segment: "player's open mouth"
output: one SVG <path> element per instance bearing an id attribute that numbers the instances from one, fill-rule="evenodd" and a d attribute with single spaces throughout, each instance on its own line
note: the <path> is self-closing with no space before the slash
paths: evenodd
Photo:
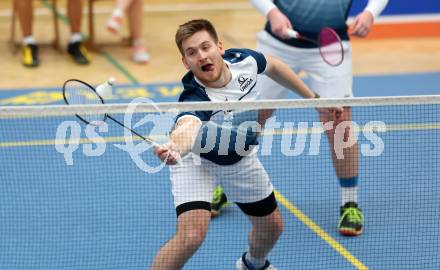
<path id="1" fill-rule="evenodd" d="M 202 71 L 207 72 L 212 71 L 214 69 L 214 65 L 212 64 L 204 64 L 206 65 L 202 65 L 202 68 L 201 66 Z"/>

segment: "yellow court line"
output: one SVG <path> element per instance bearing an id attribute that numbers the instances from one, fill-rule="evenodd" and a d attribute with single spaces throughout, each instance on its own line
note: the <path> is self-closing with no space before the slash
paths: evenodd
<path id="1" fill-rule="evenodd" d="M 410 124 L 395 124 L 387 126 L 386 125 L 387 129 L 386 131 L 412 131 L 423 130 L 440 129 L 440 123 L 412 123 Z"/>
<path id="2" fill-rule="evenodd" d="M 307 226 L 311 230 L 346 259 L 348 261 L 358 269 L 361 270 L 367 270 L 368 268 L 359 260 L 355 257 L 343 246 L 322 229 L 311 219 L 306 215 L 299 209 L 285 198 L 281 193 L 276 190 L 274 191 L 278 202 L 279 202 L 288 210 L 299 220 Z"/>
<path id="3" fill-rule="evenodd" d="M 380 133 L 398 131 L 412 131 L 431 130 L 440 129 L 440 123 L 417 123 L 399 124 L 395 124 L 387 125 L 385 122 L 386 131 L 379 131 Z M 305 128 L 301 129 L 293 128 L 294 129 L 278 130 L 274 130 L 270 132 L 265 133 L 265 132 L 261 133 L 264 135 L 280 135 L 303 134 L 315 134 L 324 132 L 322 128 Z M 364 130 L 361 128 L 355 128 L 354 130 L 358 132 L 362 132 Z"/>
<path id="4" fill-rule="evenodd" d="M 415 123 L 413 124 L 404 124 L 386 125 L 386 132 L 399 131 L 408 131 L 429 130 L 433 130 L 440 129 L 440 123 L 432 123 L 428 124 L 422 123 Z M 0 148 L 9 147 L 36 146 L 40 146 L 62 144 L 65 142 L 52 139 L 50 140 L 42 140 L 26 141 L 4 142 L 0 142 Z M 305 134 L 317 133 L 321 133 L 324 131 L 322 129 L 312 128 L 307 129 L 299 129 L 279 130 L 275 130 L 270 132 L 262 133 L 263 136 L 278 135 Z M 109 143 L 114 142 L 121 142 L 126 141 L 122 135 L 118 137 L 103 137 L 104 140 Z M 92 142 L 88 139 L 81 139 L 79 142 L 80 144 Z M 133 141 L 138 141 L 141 139 L 133 139 Z"/>
<path id="5" fill-rule="evenodd" d="M 4 142 L 0 143 L 0 148 L 13 147 L 39 146 L 47 146 L 60 145 L 69 143 L 69 139 L 63 140 L 59 140 L 52 139 L 48 140 L 42 140 L 26 141 Z M 126 142 L 126 140 L 124 136 L 115 136 L 111 137 L 101 137 L 105 142 L 110 143 L 122 142 Z M 80 144 L 91 143 L 95 143 L 97 142 L 93 142 L 91 139 L 85 138 L 81 138 L 78 143 Z M 155 140 L 157 140 L 161 138 L 167 138 L 164 136 L 149 136 L 149 138 L 151 138 Z M 134 135 L 132 141 L 134 142 L 143 140 L 135 136 Z"/>
<path id="6" fill-rule="evenodd" d="M 0 148 L 3 147 L 17 147 L 32 146 L 36 146 L 59 145 L 68 143 L 69 140 L 59 140 L 52 139 L 48 140 L 42 140 L 26 141 L 6 142 L 0 143 Z M 103 137 L 103 139 L 107 142 L 120 142 L 124 141 L 123 137 Z M 84 138 L 79 140 L 79 144 L 91 143 L 92 142 L 90 139 Z"/>

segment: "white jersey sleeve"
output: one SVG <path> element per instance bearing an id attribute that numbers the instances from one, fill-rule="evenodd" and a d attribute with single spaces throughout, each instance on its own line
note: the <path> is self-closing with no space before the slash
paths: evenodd
<path id="1" fill-rule="evenodd" d="M 275 4 L 274 5 L 273 0 L 250 0 L 251 4 L 265 17 L 267 17 L 268 13 L 274 8 L 277 8 Z"/>
<path id="2" fill-rule="evenodd" d="M 385 8 L 388 2 L 388 0 L 369 0 L 367 5 L 365 9 L 363 10 L 371 12 L 374 18 L 378 17 L 380 14 Z"/>

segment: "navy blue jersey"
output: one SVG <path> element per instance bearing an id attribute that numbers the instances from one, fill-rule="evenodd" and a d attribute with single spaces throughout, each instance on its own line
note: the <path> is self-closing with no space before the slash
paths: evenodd
<path id="1" fill-rule="evenodd" d="M 258 112 L 246 110 L 228 111 L 218 110 L 220 111 L 194 111 L 182 112 L 177 116 L 176 121 L 184 117 L 195 117 L 201 120 L 203 124 L 195 143 L 192 152 L 217 164 L 224 165 L 229 165 L 240 161 L 243 156 L 254 148 L 258 143 L 256 132 L 256 128 L 258 117 Z M 263 73 L 266 69 L 266 59 L 262 54 L 252 50 L 246 49 L 228 49 L 223 57 L 232 75 L 232 79 L 225 87 L 219 88 L 209 88 L 200 83 L 190 70 L 183 78 L 182 81 L 184 89 L 179 98 L 179 102 L 220 101 L 257 100 L 259 96 L 260 90 L 257 80 L 257 75 Z"/>

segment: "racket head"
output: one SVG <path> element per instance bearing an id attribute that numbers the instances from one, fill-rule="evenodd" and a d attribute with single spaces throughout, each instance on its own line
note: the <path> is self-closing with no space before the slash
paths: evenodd
<path id="1" fill-rule="evenodd" d="M 104 104 L 104 99 L 97 93 L 95 88 L 89 84 L 80 80 L 76 79 L 68 79 L 63 85 L 63 99 L 67 105 L 77 105 L 100 104 Z M 107 114 L 103 113 L 93 113 L 93 114 L 85 112 L 83 115 L 75 114 L 78 119 L 87 124 L 98 126 L 105 122 L 108 116 Z"/>
<path id="2" fill-rule="evenodd" d="M 334 29 L 328 27 L 324 27 L 320 32 L 318 36 L 318 41 L 319 51 L 323 60 L 331 66 L 337 66 L 342 63 L 344 58 L 344 54 L 342 42 L 339 36 Z"/>

